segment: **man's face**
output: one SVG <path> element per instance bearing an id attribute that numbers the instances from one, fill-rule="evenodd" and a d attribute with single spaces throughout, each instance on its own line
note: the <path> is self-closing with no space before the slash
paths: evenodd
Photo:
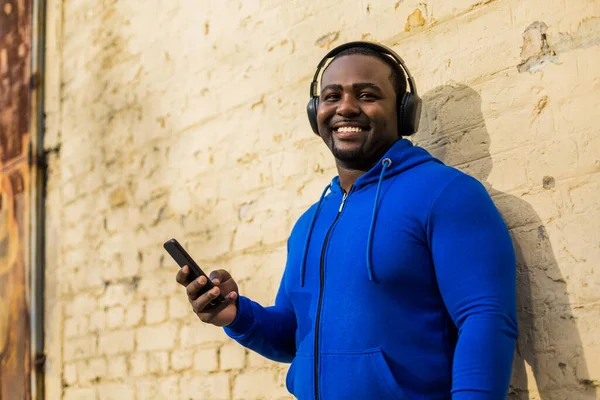
<path id="1" fill-rule="evenodd" d="M 348 55 L 334 60 L 323 73 L 321 85 L 322 89 L 317 112 L 318 129 L 320 135 L 333 154 L 338 164 L 346 168 L 366 170 L 373 166 L 399 137 L 398 133 L 395 91 L 390 78 L 391 70 L 387 64 L 374 57 L 363 55 Z"/>

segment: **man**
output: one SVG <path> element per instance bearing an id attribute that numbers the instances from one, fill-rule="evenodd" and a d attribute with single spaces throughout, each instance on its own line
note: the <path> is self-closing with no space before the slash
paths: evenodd
<path id="1" fill-rule="evenodd" d="M 292 363 L 286 379 L 287 389 L 299 399 L 504 399 L 507 392 L 517 331 L 515 307 L 515 262 L 512 244 L 503 220 L 480 182 L 442 163 L 401 136 L 412 133 L 418 122 L 418 98 L 409 74 L 407 75 L 413 98 L 407 99 L 406 78 L 398 57 L 388 49 L 364 42 L 355 42 L 329 53 L 335 56 L 322 74 L 320 94 L 309 102 L 309 120 L 333 154 L 339 174 L 325 190 L 320 200 L 299 218 L 288 240 L 288 259 L 274 307 L 264 307 L 239 294 L 234 279 L 224 270 L 210 274 L 217 287 L 204 295 L 197 295 L 207 280 L 201 278 L 189 284 L 185 267 L 177 274 L 177 281 L 187 287 L 188 298 L 201 321 L 224 327 L 227 334 L 241 344 L 273 360 Z M 228 301 L 215 308 L 207 308 L 207 304 L 221 292 Z"/>

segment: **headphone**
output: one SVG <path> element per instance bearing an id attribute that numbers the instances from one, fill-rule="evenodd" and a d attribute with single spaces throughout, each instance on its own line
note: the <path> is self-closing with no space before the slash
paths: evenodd
<path id="1" fill-rule="evenodd" d="M 325 55 L 318 65 L 312 82 L 310 86 L 310 99 L 307 105 L 307 113 L 310 124 L 314 133 L 319 135 L 317 121 L 317 110 L 319 102 L 319 95 L 317 92 L 319 73 L 327 61 L 345 50 L 350 48 L 361 47 L 368 48 L 389 56 L 394 59 L 404 72 L 410 91 L 403 94 L 397 94 L 397 106 L 398 124 L 399 132 L 406 137 L 417 132 L 419 126 L 422 103 L 421 99 L 418 95 L 416 87 L 413 78 L 401 57 L 388 47 L 370 42 L 360 41 L 355 41 L 343 44 L 333 49 Z"/>

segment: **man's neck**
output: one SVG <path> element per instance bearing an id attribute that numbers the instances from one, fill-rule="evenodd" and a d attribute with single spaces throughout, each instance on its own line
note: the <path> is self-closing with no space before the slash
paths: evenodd
<path id="1" fill-rule="evenodd" d="M 340 181 L 340 185 L 344 192 L 348 193 L 358 178 L 366 173 L 366 171 L 357 169 L 352 169 L 341 166 L 338 163 L 337 168 Z"/>
<path id="2" fill-rule="evenodd" d="M 383 146 L 375 153 L 363 158 L 361 163 L 346 163 L 336 158 L 336 165 L 340 182 L 340 186 L 347 194 L 358 178 L 362 176 L 374 166 L 396 142 L 397 140 Z"/>

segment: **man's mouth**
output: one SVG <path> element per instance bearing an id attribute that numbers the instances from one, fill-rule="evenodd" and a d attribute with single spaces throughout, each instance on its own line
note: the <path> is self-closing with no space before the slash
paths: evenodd
<path id="1" fill-rule="evenodd" d="M 366 133 L 370 129 L 366 126 L 350 125 L 344 125 L 342 126 L 333 127 L 333 134 L 340 139 L 350 139 L 355 138 L 361 136 Z"/>
<path id="2" fill-rule="evenodd" d="M 362 132 L 363 130 L 363 128 L 362 127 L 354 126 L 342 126 L 344 127 L 339 127 L 334 130 L 339 133 L 356 132 Z"/>

